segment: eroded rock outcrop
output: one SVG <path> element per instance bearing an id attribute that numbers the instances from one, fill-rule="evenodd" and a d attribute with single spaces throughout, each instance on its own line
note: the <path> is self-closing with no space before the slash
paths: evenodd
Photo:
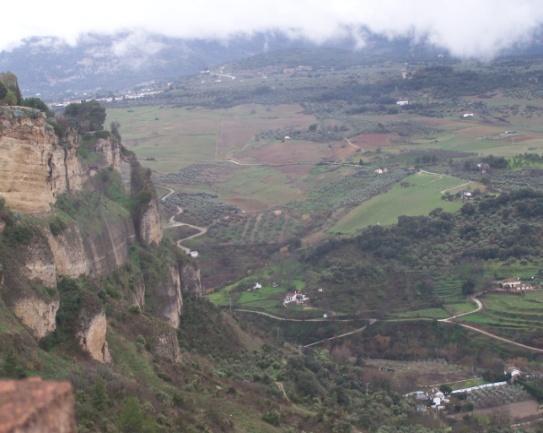
<path id="1" fill-rule="evenodd" d="M 81 349 L 89 355 L 93 359 L 102 363 L 107 363 L 111 362 L 111 358 L 106 340 L 107 330 L 107 319 L 104 311 L 99 311 L 98 313 L 89 317 L 85 317 L 82 315 L 80 319 L 80 328 L 76 335 Z"/>
<path id="2" fill-rule="evenodd" d="M 153 352 L 159 357 L 165 359 L 171 362 L 177 363 L 181 361 L 181 353 L 178 338 L 176 333 L 173 329 L 168 332 L 163 332 L 156 337 L 155 347 L 154 345 Z"/>
<path id="3" fill-rule="evenodd" d="M 8 205 L 11 209 L 26 213 L 36 213 L 48 211 L 58 195 L 68 190 L 75 190 L 80 189 L 83 182 L 81 166 L 77 157 L 77 140 L 73 136 L 65 143 L 61 143 L 54 130 L 47 122 L 44 114 L 36 110 L 20 107 L 0 108 L 0 190 Z"/>
<path id="4" fill-rule="evenodd" d="M 97 152 L 101 154 L 103 158 L 104 165 L 110 167 L 119 172 L 121 172 L 122 161 L 121 150 L 121 143 L 112 137 L 108 138 L 99 138 L 96 142 L 95 148 Z"/>
<path id="5" fill-rule="evenodd" d="M 182 265 L 181 270 L 182 292 L 184 294 L 199 297 L 203 295 L 203 291 L 200 274 L 200 269 L 195 265 L 191 263 L 186 264 Z"/>
<path id="6" fill-rule="evenodd" d="M 136 239 L 130 216 L 111 215 L 107 216 L 101 216 L 97 222 L 101 229 L 97 231 L 87 231 L 85 234 L 77 224 L 70 224 L 63 232 L 55 236 L 48 232 L 47 236 L 58 274 L 75 278 L 84 275 L 102 276 L 107 275 L 127 263 L 129 247 Z"/>
<path id="7" fill-rule="evenodd" d="M 141 215 L 138 222 L 139 230 L 139 236 L 143 243 L 147 245 L 158 245 L 162 239 L 162 230 L 157 200 L 153 198 Z"/>
<path id="8" fill-rule="evenodd" d="M 46 301 L 32 295 L 31 297 L 22 298 L 15 302 L 13 310 L 18 319 L 27 327 L 28 327 L 36 339 L 41 339 L 48 335 L 56 329 L 56 314 L 59 308 L 59 300 Z"/>

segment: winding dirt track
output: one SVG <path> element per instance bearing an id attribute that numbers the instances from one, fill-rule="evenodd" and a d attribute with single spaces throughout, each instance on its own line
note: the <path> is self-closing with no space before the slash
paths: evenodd
<path id="1" fill-rule="evenodd" d="M 447 318 L 436 320 L 438 322 L 450 325 L 456 325 L 468 330 L 507 344 L 536 353 L 543 353 L 543 349 L 536 347 L 527 345 L 492 333 L 468 324 L 454 321 L 456 319 L 480 312 L 484 309 L 484 305 L 476 296 L 470 298 L 476 305 L 475 309 L 464 313 L 460 313 Z M 300 322 L 331 322 L 335 321 L 348 322 L 352 322 L 356 320 L 354 319 L 293 319 L 282 317 L 259 311 L 244 309 L 236 309 L 235 311 L 250 313 L 281 321 Z M 355 330 L 317 341 L 301 347 L 308 348 L 318 344 L 339 339 L 362 332 L 370 325 L 379 321 L 376 319 L 369 319 L 369 324 Z M 417 318 L 412 319 L 394 319 L 382 320 L 388 322 L 425 321 L 433 321 L 433 319 Z"/>
<path id="2" fill-rule="evenodd" d="M 184 251 L 186 254 L 190 254 L 191 249 L 183 245 L 182 242 L 202 236 L 206 234 L 209 228 L 205 227 L 197 226 L 192 224 L 176 221 L 176 217 L 183 213 L 183 209 L 179 206 L 177 206 L 177 213 L 171 216 L 167 225 L 165 229 L 168 229 L 185 226 L 193 229 L 198 231 L 196 233 L 183 238 L 177 239 L 176 242 L 177 247 Z M 164 202 L 172 195 L 176 192 L 171 187 L 165 187 L 168 191 L 160 200 Z"/>
<path id="3" fill-rule="evenodd" d="M 533 347 L 492 333 L 468 324 L 457 322 L 455 320 L 484 310 L 484 305 L 475 295 L 470 298 L 476 305 L 475 309 L 468 312 L 458 314 L 436 321 L 445 324 L 456 325 L 468 330 L 507 344 L 536 353 L 543 353 L 543 348 Z M 176 217 L 183 213 L 183 209 L 177 205 L 177 212 L 170 219 L 166 229 L 186 226 L 198 231 L 196 233 L 186 237 L 177 240 L 175 244 L 187 254 L 191 252 L 190 248 L 183 245 L 182 242 L 202 236 L 207 233 L 208 228 L 182 222 L 176 221 Z M 254 314 L 270 318 L 275 320 L 291 322 L 350 322 L 363 319 L 326 319 L 322 318 L 302 319 L 286 318 L 259 311 L 246 309 L 236 309 L 235 311 Z M 317 341 L 301 347 L 308 348 L 329 341 L 340 339 L 354 334 L 362 332 L 370 325 L 378 321 L 377 319 L 369 319 L 369 324 L 355 330 Z M 385 321 L 391 322 L 412 321 L 426 321 L 434 319 L 390 319 Z M 245 166 L 264 166 L 268 164 L 245 164 L 232 159 L 228 161 L 236 165 Z M 160 199 L 163 203 L 176 191 L 169 187 L 165 187 L 169 191 Z M 284 165 L 302 165 L 303 163 L 281 164 Z M 425 172 L 434 175 L 440 175 L 437 173 Z M 337 165 L 340 163 L 330 163 L 330 165 Z"/>

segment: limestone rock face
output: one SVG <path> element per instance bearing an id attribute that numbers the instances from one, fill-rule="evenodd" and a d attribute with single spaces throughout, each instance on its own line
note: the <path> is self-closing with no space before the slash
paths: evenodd
<path id="1" fill-rule="evenodd" d="M 203 290 L 201 282 L 200 273 L 200 269 L 193 264 L 189 263 L 182 266 L 181 271 L 182 290 L 183 294 L 199 297 L 203 295 Z"/>
<path id="2" fill-rule="evenodd" d="M 102 363 L 111 363 L 111 358 L 106 340 L 107 328 L 107 321 L 105 312 L 101 311 L 88 321 L 83 320 L 79 331 L 78 331 L 76 336 L 79 342 L 81 349 L 89 355 L 93 359 Z"/>
<path id="3" fill-rule="evenodd" d="M 75 278 L 82 275 L 104 276 L 114 271 L 128 262 L 128 253 L 129 247 L 135 240 L 134 228 L 131 219 L 127 217 L 103 218 L 100 224 L 101 230 L 83 235 L 78 225 L 71 225 L 58 235 L 54 237 L 50 232 L 47 236 L 58 274 Z"/>
<path id="4" fill-rule="evenodd" d="M 157 200 L 153 198 L 140 218 L 138 226 L 139 226 L 139 237 L 141 241 L 147 245 L 158 245 L 162 239 L 162 230 Z"/>
<path id="5" fill-rule="evenodd" d="M 36 282 L 50 288 L 56 288 L 57 282 L 56 268 L 50 251 L 44 251 L 44 248 L 40 248 L 37 246 L 32 246 L 27 249 L 27 256 L 22 271 L 23 274 L 28 280 Z"/>
<path id="6" fill-rule="evenodd" d="M 158 336 L 156 340 L 156 344 L 154 349 L 154 353 L 158 356 L 171 362 L 178 363 L 181 361 L 181 353 L 177 336 L 175 331 L 171 330 L 171 332 L 163 333 Z"/>
<path id="7" fill-rule="evenodd" d="M 75 190 L 80 189 L 83 182 L 82 176 L 82 170 L 76 155 L 77 149 L 77 140 L 72 137 L 71 142 L 65 144 L 60 142 L 53 129 L 47 122 L 44 114 L 38 111 L 21 107 L 0 109 L 0 193 L 5 199 L 8 206 L 13 210 L 28 213 L 38 213 L 48 211 L 58 195 L 69 190 Z"/>
<path id="8" fill-rule="evenodd" d="M 156 301 L 160 302 L 159 315 L 167 321 L 171 327 L 178 329 L 180 321 L 180 317 L 183 303 L 181 289 L 181 281 L 179 271 L 177 265 L 172 264 L 168 266 L 168 272 L 160 286 L 156 294 L 158 299 Z"/>
<path id="9" fill-rule="evenodd" d="M 59 308 L 59 301 L 55 300 L 48 302 L 36 297 L 32 296 L 30 297 L 22 298 L 15 303 L 13 310 L 15 314 L 22 323 L 30 329 L 35 338 L 40 339 L 45 337 L 56 329 L 56 314 Z"/>
<path id="10" fill-rule="evenodd" d="M 142 278 L 140 281 L 137 281 L 131 291 L 131 301 L 132 305 L 138 306 L 142 311 L 145 304 L 145 284 Z"/>
<path id="11" fill-rule="evenodd" d="M 117 141 L 112 138 L 105 139 L 101 138 L 96 141 L 96 151 L 102 154 L 105 164 L 110 167 L 120 172 L 121 172 L 122 159 L 121 158 L 121 145 Z"/>

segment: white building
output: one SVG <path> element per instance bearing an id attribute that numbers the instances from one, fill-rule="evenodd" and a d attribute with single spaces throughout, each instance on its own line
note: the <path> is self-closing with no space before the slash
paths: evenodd
<path id="1" fill-rule="evenodd" d="M 464 118 L 472 118 L 474 117 L 474 113 L 465 113 L 461 116 Z"/>
<path id="2" fill-rule="evenodd" d="M 396 103 L 396 105 L 401 106 L 405 106 L 409 105 L 409 101 L 407 100 L 398 100 Z"/>
<path id="3" fill-rule="evenodd" d="M 287 293 L 284 299 L 283 304 L 285 306 L 292 303 L 295 303 L 299 305 L 304 303 L 310 299 L 305 295 L 300 292 L 296 291 L 293 292 L 291 292 Z"/>

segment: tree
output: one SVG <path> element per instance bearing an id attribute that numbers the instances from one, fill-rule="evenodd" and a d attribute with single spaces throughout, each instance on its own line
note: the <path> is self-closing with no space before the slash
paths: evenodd
<path id="1" fill-rule="evenodd" d="M 118 424 L 121 431 L 125 433 L 153 433 L 157 431 L 156 422 L 145 414 L 137 398 L 133 397 L 127 397 L 125 400 L 118 418 Z"/>
<path id="2" fill-rule="evenodd" d="M 106 118 L 106 112 L 104 107 L 100 105 L 101 104 L 94 100 L 92 101 L 83 101 L 80 103 L 72 103 L 67 106 L 64 112 L 64 116 L 71 126 L 75 128 L 82 133 L 94 131 L 99 131 L 103 130 L 104 122 Z"/>
<path id="3" fill-rule="evenodd" d="M 5 85 L 1 82 L 0 83 L 0 99 L 1 99 L 5 98 L 8 92 L 8 91 Z"/>
<path id="4" fill-rule="evenodd" d="M 452 390 L 451 386 L 447 385 L 448 384 L 444 384 L 439 387 L 439 388 L 442 393 L 448 395 L 452 392 Z"/>
<path id="5" fill-rule="evenodd" d="M 476 284 L 475 285 L 475 281 L 471 279 L 469 279 L 465 281 L 462 286 L 462 293 L 467 296 L 467 295 L 471 295 L 474 293 Z"/>
<path id="6" fill-rule="evenodd" d="M 24 106 L 37 109 L 49 115 L 50 113 L 49 107 L 39 98 L 35 97 L 30 97 L 28 98 L 24 98 L 22 101 L 21 105 Z"/>
<path id="7" fill-rule="evenodd" d="M 19 365 L 18 361 L 13 352 L 10 351 L 6 356 L 4 361 L 3 368 L 3 376 L 14 379 L 20 379 L 26 377 L 24 370 L 21 365 Z"/>

